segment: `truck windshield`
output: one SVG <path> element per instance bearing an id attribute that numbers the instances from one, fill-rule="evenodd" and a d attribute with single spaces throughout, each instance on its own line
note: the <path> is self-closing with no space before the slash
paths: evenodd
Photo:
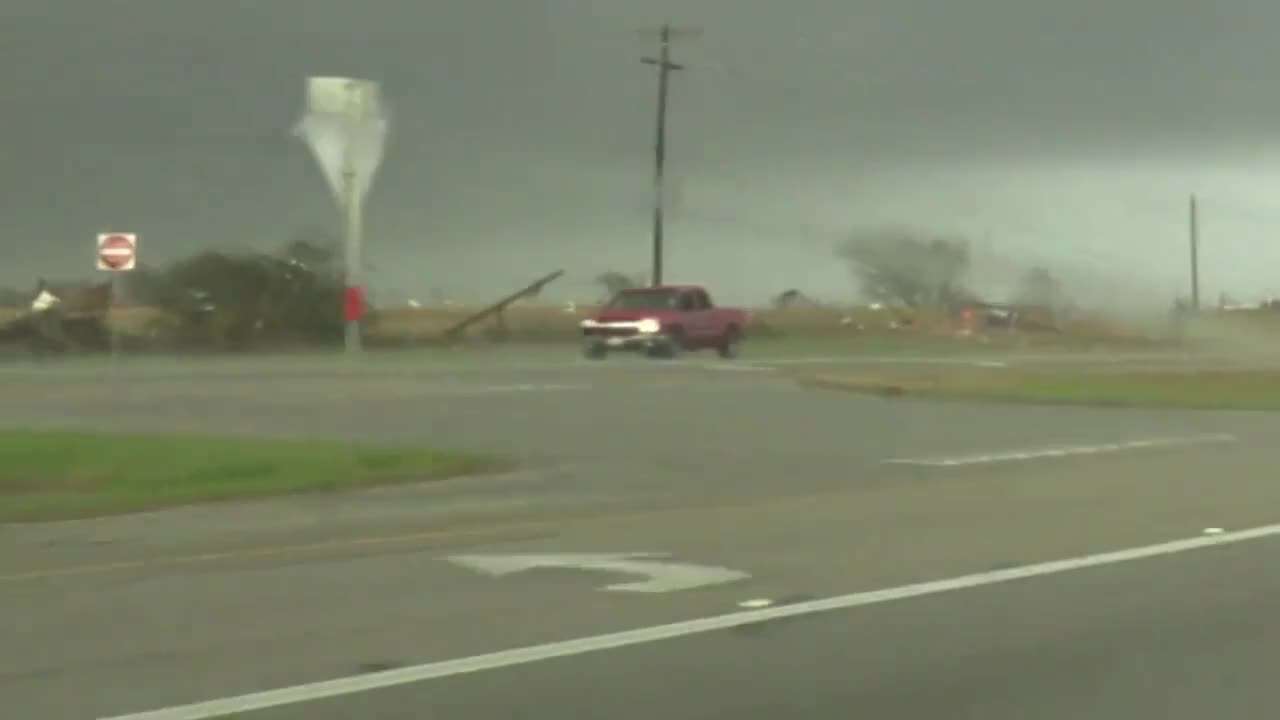
<path id="1" fill-rule="evenodd" d="M 664 309 L 677 307 L 678 293 L 670 289 L 647 289 L 643 290 L 629 290 L 618 293 L 609 303 L 607 307 L 613 309 Z"/>

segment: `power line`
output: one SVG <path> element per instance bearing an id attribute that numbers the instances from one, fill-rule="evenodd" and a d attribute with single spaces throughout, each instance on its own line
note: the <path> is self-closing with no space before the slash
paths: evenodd
<path id="1" fill-rule="evenodd" d="M 658 71 L 658 83 L 654 171 L 654 204 L 653 211 L 651 284 L 657 286 L 663 283 L 664 201 L 664 184 L 666 153 L 666 119 L 668 102 L 669 76 L 671 72 L 685 69 L 684 65 L 671 61 L 670 48 L 672 37 L 697 33 L 689 29 L 675 29 L 665 23 L 658 31 L 659 49 L 657 57 L 643 57 L 640 62 L 656 66 Z"/>

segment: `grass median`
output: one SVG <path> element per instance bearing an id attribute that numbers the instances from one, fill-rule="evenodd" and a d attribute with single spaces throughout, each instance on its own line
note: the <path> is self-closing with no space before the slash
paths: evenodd
<path id="1" fill-rule="evenodd" d="M 1236 370 L 1041 370 L 973 368 L 967 367 L 925 370 L 831 371 L 800 378 L 802 382 L 815 386 L 893 397 L 915 397 L 939 399 L 997 401 L 1111 407 L 1190 409 L 1280 410 L 1280 370 L 1262 369 Z"/>
<path id="2" fill-rule="evenodd" d="M 466 453 L 416 448 L 363 447 L 341 442 L 45 431 L 0 431 L 0 521 L 19 522 L 59 520 L 155 509 L 171 506 L 317 491 L 348 490 L 400 482 L 426 481 L 499 470 L 505 465 L 496 459 Z"/>

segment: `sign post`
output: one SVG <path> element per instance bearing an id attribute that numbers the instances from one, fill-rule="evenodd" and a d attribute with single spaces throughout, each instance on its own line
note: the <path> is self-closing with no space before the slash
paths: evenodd
<path id="1" fill-rule="evenodd" d="M 137 263 L 138 235 L 131 233 L 119 233 L 108 232 L 98 234 L 96 242 L 96 270 L 111 272 L 109 305 L 107 311 L 107 322 L 113 359 L 120 356 L 120 337 L 117 318 L 120 274 L 134 270 Z"/>
<path id="2" fill-rule="evenodd" d="M 361 325 L 365 301 L 365 289 L 362 264 L 363 228 L 363 204 L 383 155 L 388 126 L 378 84 L 369 80 L 334 77 L 314 77 L 307 80 L 307 110 L 295 132 L 308 143 L 344 215 L 345 271 L 343 310 L 345 326 L 345 346 L 348 353 L 359 353 L 362 349 Z"/>

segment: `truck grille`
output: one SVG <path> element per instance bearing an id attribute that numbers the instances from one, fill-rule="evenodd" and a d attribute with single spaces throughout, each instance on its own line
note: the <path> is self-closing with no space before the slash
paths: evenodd
<path id="1" fill-rule="evenodd" d="M 596 327 L 592 328 L 584 328 L 584 335 L 603 337 L 629 337 L 638 334 L 637 328 L 632 327 Z"/>

